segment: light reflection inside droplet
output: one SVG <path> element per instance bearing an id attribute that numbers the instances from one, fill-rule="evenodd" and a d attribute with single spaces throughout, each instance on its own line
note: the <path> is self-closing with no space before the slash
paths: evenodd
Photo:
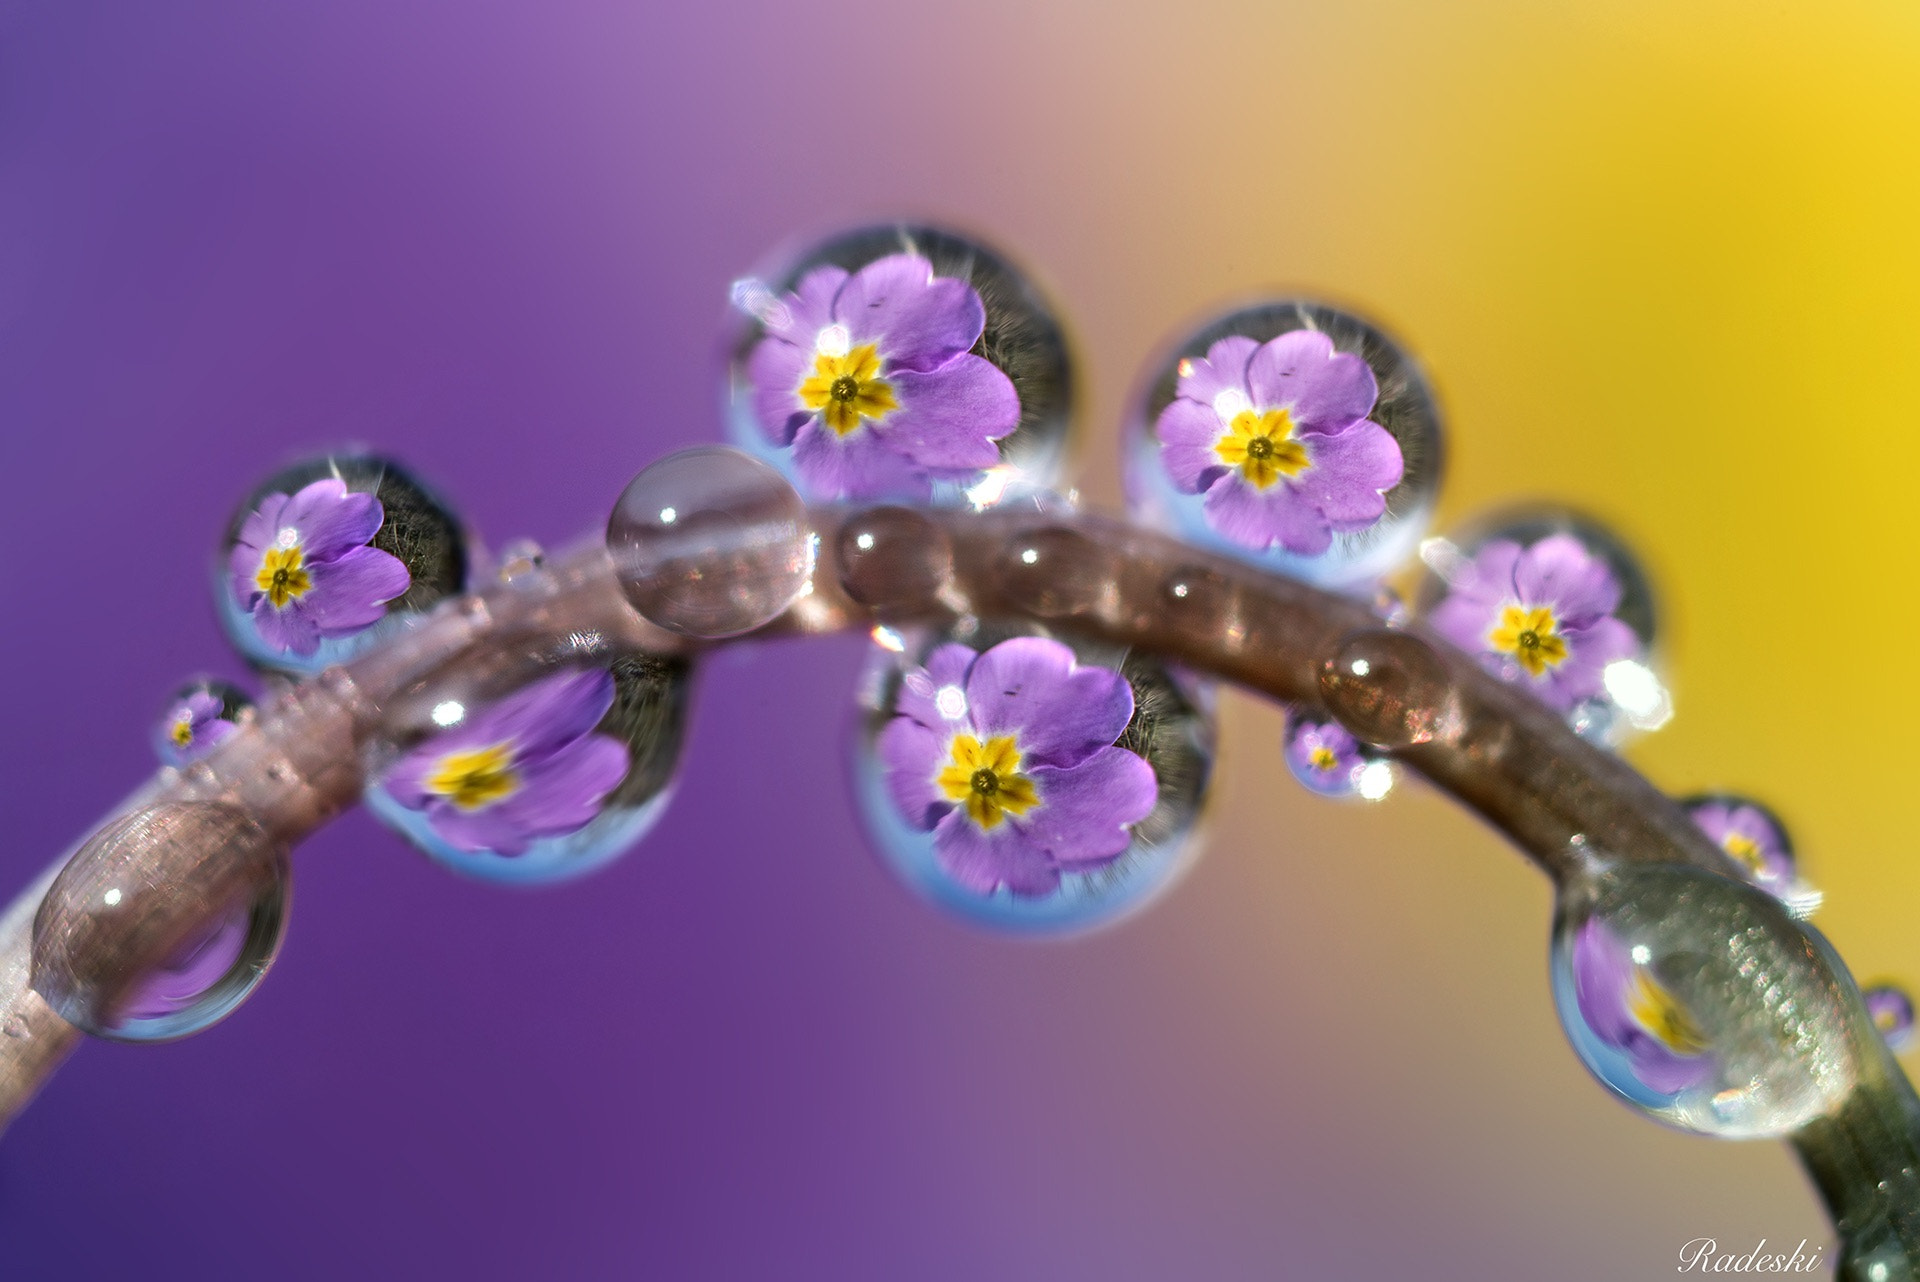
<path id="1" fill-rule="evenodd" d="M 819 332 L 816 341 L 816 350 L 818 354 L 831 357 L 842 357 L 848 354 L 851 345 L 849 332 L 844 325 L 833 324 L 825 327 Z"/>
<path id="2" fill-rule="evenodd" d="M 856 547 L 862 551 L 870 551 L 874 547 L 875 541 L 873 534 L 869 532 L 861 532 L 855 539 Z"/>
<path id="3" fill-rule="evenodd" d="M 1389 794 L 1393 784 L 1393 769 L 1391 763 L 1383 760 L 1373 760 L 1362 767 L 1358 776 L 1358 791 L 1363 798 L 1369 801 L 1377 801 Z"/>
<path id="4" fill-rule="evenodd" d="M 1665 725 L 1672 717 L 1672 702 L 1670 696 L 1658 678 L 1648 667 L 1634 660 L 1619 660 L 1607 665 L 1603 672 L 1603 681 L 1609 697 L 1619 706 L 1636 728 L 1655 731 Z"/>
<path id="5" fill-rule="evenodd" d="M 1036 549 L 1028 548 L 1022 551 L 1020 557 L 1021 561 L 1025 564 L 1030 565 L 1037 563 L 1038 557 L 1038 553 Z"/>
<path id="6" fill-rule="evenodd" d="M 935 705 L 942 717 L 951 720 L 957 720 L 965 716 L 967 709 L 967 703 L 964 691 L 961 687 L 950 685 L 939 688 L 935 696 Z"/>
<path id="7" fill-rule="evenodd" d="M 121 901 L 122 893 L 118 887 L 108 889 L 103 896 L 103 900 L 106 905 L 110 907 L 118 905 Z"/>
<path id="8" fill-rule="evenodd" d="M 904 652 L 904 639 L 900 633 L 893 629 L 883 625 L 874 627 L 871 634 L 874 641 L 883 648 L 896 653 Z"/>
<path id="9" fill-rule="evenodd" d="M 435 705 L 430 714 L 435 724 L 442 727 L 448 727 L 462 720 L 464 716 L 464 705 L 458 701 L 448 700 Z"/>
<path id="10" fill-rule="evenodd" d="M 661 523 L 667 525 L 674 524 L 677 520 L 677 510 L 672 507 L 666 507 L 661 510 L 659 517 Z"/>

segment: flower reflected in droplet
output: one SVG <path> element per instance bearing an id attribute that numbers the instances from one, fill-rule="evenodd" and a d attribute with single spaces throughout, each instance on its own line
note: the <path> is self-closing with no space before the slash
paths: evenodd
<path id="1" fill-rule="evenodd" d="M 1600 919 L 1591 918 L 1580 928 L 1573 947 L 1572 965 L 1579 1015 L 1601 1042 L 1624 1053 L 1633 1076 L 1649 1090 L 1662 1094 L 1676 1094 L 1707 1079 L 1716 1071 L 1708 1043 L 1689 1009 L 1652 973 L 1647 958 L 1635 954 Z"/>
<path id="2" fill-rule="evenodd" d="M 958 642 L 942 646 L 903 679 L 894 716 L 881 733 L 878 744 L 887 790 L 900 815 L 918 831 L 932 833 L 936 861 L 959 884 L 984 895 L 1004 886 L 1015 895 L 1042 896 L 1058 888 L 1062 873 L 1089 871 L 1117 860 L 1132 843 L 1130 828 L 1152 812 L 1159 792 L 1155 773 L 1145 759 L 1116 745 L 1134 712 L 1133 693 L 1124 677 L 1109 668 L 1077 665 L 1071 649 L 1051 639 L 1026 637 L 1005 641 L 981 654 Z"/>
<path id="3" fill-rule="evenodd" d="M 384 522 L 384 510 L 374 495 L 349 491 L 343 481 L 323 477 L 291 495 L 268 493 L 242 524 L 228 561 L 230 588 L 235 602 L 251 615 L 255 630 L 268 647 L 304 657 L 316 653 L 323 638 L 348 636 L 373 625 L 385 616 L 387 603 L 407 592 L 412 579 L 405 565 L 390 553 L 366 546 Z"/>
<path id="4" fill-rule="evenodd" d="M 1277 546 L 1300 555 L 1319 555 L 1330 547 L 1333 533 L 1360 531 L 1378 522 L 1386 511 L 1385 493 L 1400 482 L 1405 467 L 1399 444 L 1387 430 L 1369 419 L 1379 393 L 1374 373 L 1361 357 L 1336 350 L 1326 334 L 1302 328 L 1261 343 L 1236 335 L 1215 342 L 1204 357 L 1180 362 L 1176 398 L 1159 414 L 1156 426 L 1162 464 L 1182 493 L 1203 494 L 1207 524 L 1236 544 L 1262 551 Z"/>
<path id="5" fill-rule="evenodd" d="M 1869 1015 L 1875 1027 L 1890 1048 L 1896 1051 L 1904 1051 L 1912 1043 L 1915 1020 L 1914 1003 L 1904 990 L 1891 984 L 1880 984 L 1864 989 L 1862 995 Z"/>
<path id="6" fill-rule="evenodd" d="M 204 755 L 236 729 L 235 723 L 226 718 L 225 702 L 218 693 L 206 688 L 195 688 L 188 691 L 171 705 L 163 717 L 155 735 L 155 746 L 163 761 L 170 765 L 181 766 Z"/>
<path id="7" fill-rule="evenodd" d="M 1336 722 L 1296 714 L 1291 714 L 1283 753 L 1294 777 L 1311 790 L 1326 796 L 1350 796 L 1359 790 L 1361 774 L 1370 760 L 1355 737 Z"/>
<path id="8" fill-rule="evenodd" d="M 1020 399 L 1009 377 L 991 362 L 970 352 L 984 332 L 986 313 L 979 293 L 964 280 L 936 276 L 928 259 L 909 252 L 882 257 L 853 273 L 829 265 L 807 272 L 781 306 L 760 313 L 767 332 L 747 362 L 756 419 L 773 444 L 792 448 L 795 466 L 813 496 L 827 499 L 928 495 L 932 481 L 967 479 L 1001 461 L 997 441 L 1020 425 Z"/>
<path id="9" fill-rule="evenodd" d="M 628 749 L 615 738 L 593 732 L 614 702 L 614 679 L 605 671 L 559 672 L 485 708 L 469 712 L 460 725 L 433 736 L 402 758 L 383 776 L 383 787 L 400 806 L 423 812 L 436 833 L 459 851 L 519 855 L 536 839 L 577 832 L 598 815 L 603 799 L 621 782 L 630 767 Z"/>
<path id="10" fill-rule="evenodd" d="M 1611 662 L 1639 657 L 1643 645 L 1633 629 L 1613 615 L 1621 602 L 1621 587 L 1607 563 L 1570 534 L 1553 534 L 1527 547 L 1505 538 L 1487 543 L 1470 561 L 1455 567 L 1447 596 L 1431 611 L 1430 622 L 1441 634 L 1481 660 L 1484 667 L 1504 679 L 1524 686 L 1561 713 L 1604 693 L 1604 672 Z"/>
<path id="11" fill-rule="evenodd" d="M 1689 812 L 1700 829 L 1743 868 L 1754 883 L 1779 898 L 1787 899 L 1795 881 L 1795 863 L 1785 835 L 1771 817 L 1760 807 L 1731 800 L 1707 800 L 1688 805 Z"/>

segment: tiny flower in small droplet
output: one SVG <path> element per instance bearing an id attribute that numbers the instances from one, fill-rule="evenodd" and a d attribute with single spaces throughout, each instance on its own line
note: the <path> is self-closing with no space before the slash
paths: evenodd
<path id="1" fill-rule="evenodd" d="M 371 626 L 385 616 L 387 602 L 407 592 L 412 580 L 405 565 L 389 553 L 366 546 L 384 522 L 384 510 L 374 495 L 349 491 L 341 480 L 323 477 L 291 495 L 270 492 L 243 523 L 228 562 L 231 591 L 238 606 L 250 613 L 258 635 L 269 647 L 303 656 L 315 654 L 323 638 L 347 636 Z"/>
<path id="2" fill-rule="evenodd" d="M 1337 722 L 1319 720 L 1297 714 L 1292 716 L 1285 742 L 1285 756 L 1293 776 L 1311 790 L 1326 796 L 1350 796 L 1359 789 L 1361 774 L 1369 761 L 1358 741 Z"/>
<path id="3" fill-rule="evenodd" d="M 1236 544 L 1263 551 L 1278 546 L 1298 555 L 1317 555 L 1328 550 L 1334 532 L 1354 532 L 1376 524 L 1385 513 L 1385 493 L 1401 481 L 1405 465 L 1397 440 L 1369 417 L 1379 393 L 1375 376 L 1362 357 L 1335 350 L 1331 339 L 1316 330 L 1287 332 L 1263 344 L 1241 335 L 1215 341 L 1204 358 L 1181 361 L 1175 399 L 1160 413 L 1156 426 L 1163 465 L 1181 492 L 1206 495 L 1203 507 L 1209 525 Z"/>
<path id="4" fill-rule="evenodd" d="M 1771 818 L 1760 807 L 1713 799 L 1689 806 L 1689 812 L 1702 831 L 1741 866 L 1755 884 L 1780 898 L 1788 898 L 1795 885 L 1795 864 L 1785 835 Z"/>
<path id="5" fill-rule="evenodd" d="M 193 689 L 173 704 L 162 719 L 155 745 L 166 764 L 179 766 L 203 756 L 236 729 L 235 723 L 224 716 L 224 702 L 218 694 L 206 689 Z"/>
<path id="6" fill-rule="evenodd" d="M 1707 1079 L 1716 1071 L 1709 1045 L 1690 1011 L 1653 975 L 1642 952 L 1629 949 L 1600 919 L 1590 919 L 1580 928 L 1573 949 L 1573 974 L 1580 1016 L 1600 1041 L 1625 1053 L 1633 1075 L 1648 1089 L 1662 1094 L 1676 1094 Z"/>
<path id="7" fill-rule="evenodd" d="M 1524 548 L 1510 540 L 1494 540 L 1455 570 L 1448 594 L 1430 614 L 1434 629 L 1479 659 L 1489 672 L 1523 686 L 1562 713 L 1604 692 L 1606 667 L 1617 660 L 1637 658 L 1643 646 L 1631 627 L 1613 616 L 1621 601 L 1621 588 L 1607 563 L 1570 534 L 1554 534 Z"/>
<path id="8" fill-rule="evenodd" d="M 1914 1006 L 1909 996 L 1899 987 L 1884 984 L 1870 987 L 1863 991 L 1863 998 L 1874 1026 L 1890 1048 L 1896 1051 L 1903 1051 L 1911 1044 L 1915 1020 Z"/>
<path id="9" fill-rule="evenodd" d="M 540 680 L 489 707 L 467 712 L 460 724 L 433 736 L 399 760 L 381 780 L 388 794 L 403 807 L 423 812 L 437 834 L 460 851 L 520 855 L 538 838 L 575 833 L 598 815 L 602 800 L 624 779 L 629 767 L 629 751 L 619 740 L 593 731 L 614 703 L 614 680 L 606 671 L 563 672 Z"/>
<path id="10" fill-rule="evenodd" d="M 969 352 L 985 330 L 985 310 L 979 293 L 964 280 L 936 276 L 928 259 L 904 252 L 880 258 L 852 274 L 832 265 L 807 272 L 781 306 L 760 313 L 768 335 L 755 347 L 748 364 L 755 416 L 773 444 L 792 448 L 795 467 L 815 497 L 834 499 L 895 495 L 925 497 L 935 479 L 966 479 L 1001 462 L 997 440 L 1012 433 L 1020 422 L 1020 400 L 1010 379 L 993 363 Z"/>
<path id="11" fill-rule="evenodd" d="M 1011 639 L 980 653 L 958 642 L 942 646 L 903 679 L 894 716 L 881 733 L 878 746 L 889 794 L 900 815 L 917 831 L 932 832 L 935 859 L 957 883 L 985 895 L 1003 886 L 1016 896 L 1042 896 L 1058 888 L 1062 873 L 1088 871 L 1116 861 L 1131 845 L 1130 826 L 1146 818 L 1157 802 L 1158 781 L 1146 759 L 1115 745 L 1134 713 L 1133 693 L 1125 678 L 1109 668 L 1078 665 L 1070 648 L 1048 638 Z"/>

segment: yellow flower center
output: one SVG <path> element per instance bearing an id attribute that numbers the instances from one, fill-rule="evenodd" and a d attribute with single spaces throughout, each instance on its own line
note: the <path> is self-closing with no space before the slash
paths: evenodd
<path id="1" fill-rule="evenodd" d="M 174 745 L 184 749 L 192 744 L 193 732 L 190 714 L 176 720 L 171 727 L 170 738 Z"/>
<path id="2" fill-rule="evenodd" d="M 1332 771 L 1338 763 L 1338 758 L 1332 750 L 1324 746 L 1314 747 L 1309 755 L 1309 759 L 1312 766 L 1319 771 Z"/>
<path id="3" fill-rule="evenodd" d="M 1697 1055 L 1708 1049 L 1708 1042 L 1690 1015 L 1677 999 L 1642 969 L 1637 967 L 1627 997 L 1629 1014 L 1667 1048 L 1680 1055 Z"/>
<path id="4" fill-rule="evenodd" d="M 302 596 L 312 588 L 311 578 L 304 568 L 301 549 L 296 545 L 288 547 L 270 547 L 265 551 L 261 567 L 256 575 L 256 585 L 264 592 L 275 609 L 283 609 L 292 601 Z"/>
<path id="5" fill-rule="evenodd" d="M 1213 444 L 1216 455 L 1226 464 L 1239 469 L 1246 480 L 1258 489 L 1268 489 L 1282 477 L 1294 478 L 1312 466 L 1303 445 L 1293 438 L 1293 425 L 1288 411 L 1283 408 L 1257 413 L 1251 409 L 1242 410 L 1233 417 L 1226 432 Z"/>
<path id="6" fill-rule="evenodd" d="M 899 408 L 889 383 L 878 378 L 880 362 L 875 344 L 864 344 L 838 355 L 823 351 L 817 354 L 812 374 L 798 388 L 798 396 L 809 409 L 821 412 L 827 425 L 839 436 L 846 436 L 868 419 L 876 421 Z"/>
<path id="7" fill-rule="evenodd" d="M 1722 845 L 1725 852 L 1756 874 L 1762 871 L 1762 855 L 1759 843 L 1749 837 L 1739 833 L 1731 832 L 1723 838 Z"/>
<path id="8" fill-rule="evenodd" d="M 1503 608 L 1499 622 L 1489 635 L 1489 643 L 1495 650 L 1513 655 L 1530 676 L 1537 677 L 1568 659 L 1569 649 L 1565 639 L 1557 631 L 1557 621 L 1549 607 L 1530 608 L 1518 605 L 1509 605 Z"/>
<path id="9" fill-rule="evenodd" d="M 521 780 L 514 770 L 511 744 L 504 742 L 483 748 L 449 754 L 441 760 L 438 767 L 423 783 L 427 791 L 448 798 L 458 809 L 473 810 L 489 805 L 510 795 L 518 789 Z"/>
<path id="10" fill-rule="evenodd" d="M 1883 1007 L 1872 1012 L 1872 1021 L 1877 1031 L 1884 1034 L 1894 1031 L 1900 1023 L 1898 1011 L 1888 1007 Z"/>
<path id="11" fill-rule="evenodd" d="M 949 800 L 963 804 L 969 816 L 983 831 L 995 828 L 1007 812 L 1019 817 L 1040 802 L 1032 781 L 1018 772 L 1021 760 L 1014 736 L 991 737 L 983 744 L 975 736 L 962 734 L 953 739 L 949 761 L 936 778 L 936 783 Z"/>

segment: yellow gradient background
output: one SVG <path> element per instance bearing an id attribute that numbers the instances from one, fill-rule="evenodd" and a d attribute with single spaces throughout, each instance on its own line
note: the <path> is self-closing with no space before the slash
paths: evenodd
<path id="1" fill-rule="evenodd" d="M 1029 258 L 1074 321 L 1086 367 L 1088 441 L 1081 484 L 1097 503 L 1118 503 L 1112 434 L 1145 359 L 1175 326 L 1264 288 L 1340 299 L 1386 323 L 1424 360 L 1443 397 L 1452 446 L 1440 527 L 1518 499 L 1555 498 L 1605 517 L 1644 556 L 1660 590 L 1677 720 L 1630 750 L 1637 765 L 1673 792 L 1724 786 L 1769 801 L 1788 821 L 1827 904 L 1816 919 L 1860 976 L 1920 979 L 1920 869 L 1912 840 L 1920 666 L 1913 651 L 1920 276 L 1914 140 L 1920 130 L 1920 18 L 1909 5 L 1468 4 L 1017 9 L 936 34 L 997 67 L 995 100 L 969 107 L 967 161 L 898 172 L 900 200 L 962 215 Z M 1545 985 L 1546 884 L 1474 822 L 1416 786 L 1373 812 L 1314 803 L 1279 786 L 1276 713 L 1232 703 L 1210 857 L 1151 924 L 1191 950 L 1275 915 L 1274 970 L 1205 997 L 1256 1018 L 1270 991 L 1290 989 L 1298 1053 L 1351 1060 L 1351 1091 L 1323 1101 L 1274 1101 L 1276 1113 L 1330 1111 L 1346 1131 L 1356 1197 L 1382 1196 L 1382 1233 L 1420 1235 L 1419 1216 L 1453 1217 L 1446 1232 L 1510 1237 L 1514 1277 L 1664 1277 L 1688 1238 L 1825 1242 L 1825 1222 L 1784 1145 L 1713 1145 L 1637 1121 L 1588 1081 L 1560 1040 Z M 1433 1276 L 1452 1276 L 1439 1244 Z"/>

